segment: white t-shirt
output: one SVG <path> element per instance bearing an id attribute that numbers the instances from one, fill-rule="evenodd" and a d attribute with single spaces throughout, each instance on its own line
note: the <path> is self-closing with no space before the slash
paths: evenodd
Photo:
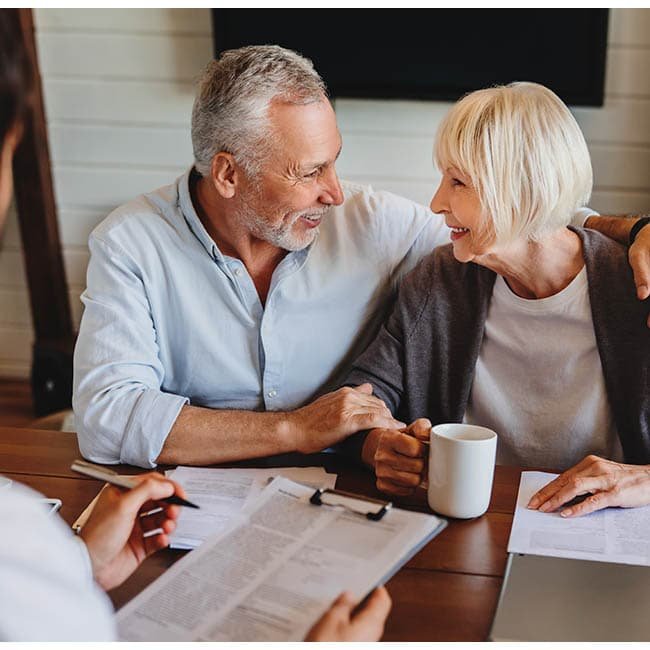
<path id="1" fill-rule="evenodd" d="M 609 404 L 592 322 L 586 270 L 585 268 L 559 293 L 544 299 L 528 300 L 515 295 L 501 276 L 497 278 L 488 312 L 484 336 L 464 421 L 492 428 L 498 433 L 497 463 L 529 467 L 536 466 L 559 470 L 567 469 L 592 453 L 615 460 L 623 460 L 623 454 Z"/>
<path id="2" fill-rule="evenodd" d="M 48 514 L 44 505 L 38 501 L 40 495 L 14 482 L 11 486 L 0 490 L 0 641 L 108 641 L 116 639 L 112 605 L 109 599 L 93 580 L 89 557 L 83 541 L 75 537 L 58 516 Z"/>

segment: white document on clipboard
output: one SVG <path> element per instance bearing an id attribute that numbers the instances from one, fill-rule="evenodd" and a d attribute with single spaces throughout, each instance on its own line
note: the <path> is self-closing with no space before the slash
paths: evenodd
<path id="1" fill-rule="evenodd" d="M 166 476 L 183 486 L 187 493 L 187 499 L 199 505 L 200 509 L 183 508 L 178 519 L 176 528 L 170 536 L 170 544 L 172 548 L 189 550 L 197 547 L 210 536 L 227 527 L 231 519 L 245 507 L 255 501 L 272 478 L 279 475 L 309 486 L 334 488 L 337 474 L 328 473 L 321 467 L 243 468 L 209 468 L 180 466 L 167 472 Z"/>
<path id="2" fill-rule="evenodd" d="M 361 514 L 336 506 L 311 504 L 314 490 L 278 476 L 262 493 L 259 498 L 222 532 L 217 534 L 182 559 L 117 613 L 119 639 L 129 641 L 300 641 L 342 591 L 349 590 L 359 599 L 387 580 L 447 524 L 436 516 L 392 508 L 377 522 Z"/>

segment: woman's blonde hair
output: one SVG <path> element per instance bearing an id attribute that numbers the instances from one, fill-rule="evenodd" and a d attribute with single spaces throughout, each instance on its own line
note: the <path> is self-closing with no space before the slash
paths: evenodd
<path id="1" fill-rule="evenodd" d="M 497 243 L 505 243 L 517 238 L 536 239 L 548 232 L 568 225 L 575 211 L 587 203 L 591 194 L 593 179 L 590 157 L 583 135 L 575 119 L 564 103 L 550 89 L 536 83 L 515 82 L 508 85 L 484 89 L 468 94 L 457 103 L 444 118 L 438 130 L 434 152 L 435 162 L 442 171 L 454 167 L 470 179 L 477 192 L 485 217 L 492 221 Z"/>

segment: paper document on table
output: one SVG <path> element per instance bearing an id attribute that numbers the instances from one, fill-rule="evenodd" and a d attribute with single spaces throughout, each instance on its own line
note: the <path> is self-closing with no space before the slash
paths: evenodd
<path id="1" fill-rule="evenodd" d="M 434 516 L 392 508 L 380 521 L 371 521 L 363 515 L 336 507 L 310 504 L 312 489 L 283 478 L 276 478 L 261 494 L 255 504 L 231 521 L 230 526 L 181 559 L 117 613 L 119 639 L 129 641 L 300 641 L 340 593 L 348 589 L 359 599 L 386 580 L 424 544 L 445 526 L 445 521 Z"/>
<path id="2" fill-rule="evenodd" d="M 311 467 L 248 469 L 229 468 L 203 468 L 180 466 L 165 475 L 181 484 L 187 492 L 187 498 L 201 507 L 197 510 L 182 507 L 175 531 L 170 537 L 170 547 L 181 549 L 194 549 L 211 535 L 228 525 L 232 517 L 257 498 L 272 477 L 281 476 L 312 486 L 333 488 L 336 480 L 336 474 L 327 473 L 323 467 Z"/>
<path id="3" fill-rule="evenodd" d="M 562 518 L 558 512 L 546 513 L 527 509 L 526 505 L 534 493 L 555 478 L 557 474 L 538 472 L 522 472 L 515 514 L 508 547 L 508 552 L 650 566 L 650 506 L 630 509 L 610 508 L 575 518 Z"/>

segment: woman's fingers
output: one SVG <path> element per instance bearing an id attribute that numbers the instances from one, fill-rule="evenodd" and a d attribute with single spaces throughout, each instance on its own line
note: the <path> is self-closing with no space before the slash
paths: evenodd
<path id="1" fill-rule="evenodd" d="M 561 490 L 567 487 L 577 476 L 592 476 L 606 473 L 606 468 L 609 462 L 594 455 L 590 455 L 573 467 L 565 471 L 537 492 L 530 500 L 527 507 L 531 509 L 541 509 L 541 506 L 554 496 Z"/>
<path id="2" fill-rule="evenodd" d="M 610 490 L 593 494 L 583 501 L 568 508 L 563 509 L 559 514 L 563 517 L 571 517 L 585 515 L 604 508 L 618 505 L 616 501 L 617 495 L 615 491 Z"/>
<path id="3" fill-rule="evenodd" d="M 425 465 L 426 445 L 408 432 L 414 432 L 416 424 L 423 430 L 429 421 L 419 419 L 404 431 L 385 430 L 382 434 L 374 458 L 375 471 L 377 478 L 376 486 L 380 491 L 399 496 L 407 496 L 413 493 L 421 482 L 424 475 Z"/>
<path id="4" fill-rule="evenodd" d="M 553 512 L 578 496 L 589 495 L 582 502 L 569 505 L 562 510 L 560 514 L 565 517 L 571 517 L 583 515 L 608 507 L 616 506 L 623 507 L 635 507 L 650 504 L 650 466 L 627 465 L 590 455 L 574 467 L 566 471 L 541 489 L 531 499 L 527 507 L 544 512 Z"/>
<path id="5" fill-rule="evenodd" d="M 551 512 L 556 510 L 563 505 L 580 496 L 610 489 L 615 482 L 612 476 L 608 475 L 594 476 L 583 476 L 577 475 L 570 478 L 564 486 L 558 489 L 556 493 L 539 506 L 539 510 L 543 512 Z"/>
<path id="6" fill-rule="evenodd" d="M 409 496 L 413 494 L 416 488 L 402 486 L 387 479 L 377 478 L 376 485 L 377 489 L 385 493 L 396 496 Z"/>
<path id="7" fill-rule="evenodd" d="M 426 442 L 430 441 L 430 434 L 432 426 L 431 421 L 425 418 L 421 418 L 416 420 L 406 428 L 405 433 L 408 433 L 419 440 Z"/>

